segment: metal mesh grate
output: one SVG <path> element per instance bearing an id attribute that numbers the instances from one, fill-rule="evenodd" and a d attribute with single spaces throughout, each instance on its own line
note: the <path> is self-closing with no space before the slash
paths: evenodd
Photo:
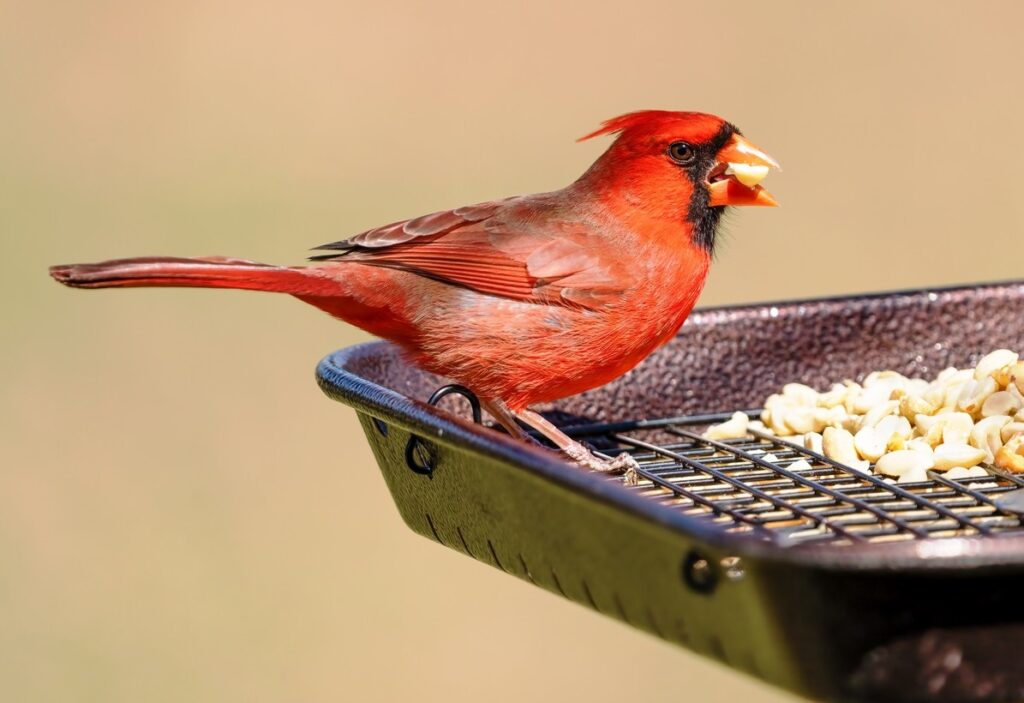
<path id="1" fill-rule="evenodd" d="M 568 433 L 607 452 L 613 447 L 629 451 L 641 466 L 639 485 L 630 488 L 654 500 L 670 505 L 696 519 L 707 520 L 732 533 L 746 533 L 784 545 L 818 542 L 845 544 L 974 535 L 991 535 L 1024 530 L 1024 479 L 986 465 L 988 475 L 954 480 L 929 471 L 929 482 L 896 484 L 880 476 L 865 474 L 792 443 L 756 431 L 743 440 L 714 441 L 701 437 L 700 427 L 728 419 L 730 413 L 717 414 L 564 428 Z M 811 468 L 790 470 L 790 465 L 803 458 Z M 775 461 L 764 460 L 767 454 L 774 455 Z"/>

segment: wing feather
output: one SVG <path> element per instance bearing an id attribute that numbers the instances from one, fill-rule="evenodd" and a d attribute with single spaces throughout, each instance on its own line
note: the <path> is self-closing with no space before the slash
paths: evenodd
<path id="1" fill-rule="evenodd" d="M 610 304 L 629 286 L 630 277 L 618 257 L 601 258 L 598 237 L 579 224 L 548 217 L 532 217 L 527 198 L 510 198 L 439 212 L 373 229 L 346 240 L 316 247 L 337 252 L 312 258 L 316 260 L 346 261 L 405 270 L 453 285 L 492 295 L 525 301 L 574 307 L 597 308 Z"/>

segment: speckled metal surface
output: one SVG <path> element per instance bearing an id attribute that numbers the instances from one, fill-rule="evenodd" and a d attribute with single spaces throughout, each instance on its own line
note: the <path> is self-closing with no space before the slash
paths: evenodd
<path id="1" fill-rule="evenodd" d="M 824 389 L 835 380 L 859 377 L 875 369 L 893 369 L 908 375 L 933 376 L 946 366 L 972 364 L 983 353 L 1001 347 L 1024 349 L 1024 281 L 1003 284 L 700 310 L 692 314 L 679 335 L 628 374 L 605 387 L 557 403 L 557 409 L 594 421 L 692 414 L 760 406 L 766 396 L 788 382 L 796 381 Z M 413 398 L 424 398 L 445 381 L 404 364 L 394 349 L 371 359 L 362 359 L 349 370 Z"/>

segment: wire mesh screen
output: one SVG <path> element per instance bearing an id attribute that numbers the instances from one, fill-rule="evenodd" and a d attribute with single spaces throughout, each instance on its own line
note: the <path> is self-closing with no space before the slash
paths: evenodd
<path id="1" fill-rule="evenodd" d="M 653 500 L 669 505 L 695 519 L 710 521 L 728 532 L 745 533 L 783 545 L 828 542 L 837 545 L 858 543 L 980 535 L 995 535 L 1021 531 L 1024 512 L 1024 479 L 986 464 L 987 475 L 953 480 L 931 471 L 926 482 L 900 484 L 875 474 L 864 473 L 785 440 L 754 431 L 746 439 L 715 441 L 701 436 L 702 426 L 727 419 L 729 414 L 581 426 L 566 431 L 607 453 L 628 450 L 641 466 L 638 485 L 629 488 Z"/>

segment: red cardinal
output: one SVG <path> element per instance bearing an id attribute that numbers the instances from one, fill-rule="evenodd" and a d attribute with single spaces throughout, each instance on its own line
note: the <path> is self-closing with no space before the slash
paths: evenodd
<path id="1" fill-rule="evenodd" d="M 528 407 L 600 386 L 631 369 L 676 333 L 694 306 L 705 282 L 724 205 L 776 205 L 758 183 L 777 162 L 743 138 L 735 126 L 711 114 L 643 110 L 613 119 L 585 138 L 617 133 L 614 143 L 578 180 L 561 190 L 476 204 L 390 224 L 316 249 L 328 251 L 311 267 L 278 267 L 239 259 L 150 257 L 52 267 L 49 273 L 62 284 L 83 288 L 173 286 L 243 289 L 286 293 L 400 346 L 417 365 L 473 389 L 490 413 L 515 436 L 526 437 L 515 418 L 545 435 L 578 464 L 601 471 L 627 470 L 634 464 L 626 453 L 612 459 L 595 456 Z"/>

